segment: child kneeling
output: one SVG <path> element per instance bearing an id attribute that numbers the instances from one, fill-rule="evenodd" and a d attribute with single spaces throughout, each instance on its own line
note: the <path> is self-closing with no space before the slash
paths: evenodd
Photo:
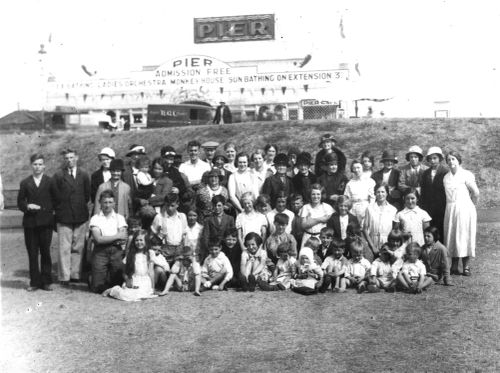
<path id="1" fill-rule="evenodd" d="M 225 290 L 225 286 L 233 278 L 233 268 L 228 258 L 221 250 L 221 246 L 218 241 L 209 242 L 209 256 L 204 261 L 201 271 L 201 280 L 202 286 L 201 291 L 212 289 L 217 290 Z"/>
<path id="2" fill-rule="evenodd" d="M 292 275 L 296 261 L 295 257 L 292 255 L 297 253 L 286 242 L 280 244 L 277 249 L 278 260 L 275 266 L 275 268 L 269 282 L 262 280 L 258 280 L 257 282 L 260 288 L 265 291 L 273 291 L 290 289 Z"/>
<path id="3" fill-rule="evenodd" d="M 169 277 L 164 289 L 159 295 L 167 295 L 174 284 L 176 289 L 181 292 L 186 291 L 193 291 L 195 296 L 200 296 L 201 272 L 200 266 L 198 262 L 194 260 L 194 253 L 191 247 L 185 246 L 177 256 L 174 264 L 171 269 L 171 274 Z"/>
<path id="4" fill-rule="evenodd" d="M 406 246 L 406 258 L 397 277 L 397 283 L 401 288 L 410 293 L 417 294 L 422 292 L 422 290 L 433 284 L 433 279 L 426 276 L 426 270 L 425 266 L 418 258 L 420 257 L 421 251 L 420 247 L 418 243 L 413 242 Z"/>

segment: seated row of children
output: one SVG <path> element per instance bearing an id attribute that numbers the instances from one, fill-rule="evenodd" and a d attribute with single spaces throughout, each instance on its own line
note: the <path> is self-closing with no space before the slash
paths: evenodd
<path id="1" fill-rule="evenodd" d="M 223 241 L 213 240 L 208 244 L 209 255 L 200 264 L 191 246 L 185 246 L 175 251 L 169 264 L 162 252 L 161 244 L 154 243 L 155 237 L 141 229 L 134 234 L 126 259 L 125 283 L 108 290 L 103 294 L 124 300 L 137 300 L 168 294 L 171 290 L 190 291 L 198 297 L 205 290 L 226 290 L 230 288 L 252 292 L 259 288 L 264 291 L 292 290 L 297 293 L 308 295 L 330 291 L 342 293 L 348 288 L 355 288 L 358 293 L 401 290 L 410 293 L 420 293 L 434 283 L 443 280 L 444 285 L 450 285 L 448 252 L 439 241 L 439 231 L 433 227 L 427 227 L 424 233 L 425 243 L 422 247 L 416 242 L 403 243 L 403 232 L 396 230 L 391 232 L 378 257 L 372 263 L 363 256 L 365 246 L 359 236 L 345 241 L 333 237 L 333 233 L 330 228 L 324 228 L 321 233 L 322 242 L 312 237 L 299 252 L 286 241 L 274 246 L 266 245 L 258 233 L 252 232 L 245 235 L 243 252 L 237 244 L 237 229 L 226 231 Z M 162 282 L 156 274 L 163 273 L 168 280 Z M 325 260 L 319 257 L 325 249 Z"/>

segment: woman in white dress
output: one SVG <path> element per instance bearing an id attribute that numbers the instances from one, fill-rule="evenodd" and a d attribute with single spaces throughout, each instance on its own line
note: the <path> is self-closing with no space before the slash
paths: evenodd
<path id="1" fill-rule="evenodd" d="M 334 212 L 334 210 L 329 204 L 321 202 L 322 188 L 320 184 L 313 184 L 311 187 L 311 202 L 302 207 L 298 214 L 301 226 L 304 231 L 301 246 L 303 248 L 308 239 L 312 236 L 315 236 L 319 238 L 320 232 L 323 227 L 326 227 L 326 223 Z"/>
<path id="2" fill-rule="evenodd" d="M 228 190 L 230 201 L 239 213 L 243 211 L 243 207 L 241 205 L 240 200 L 243 195 L 248 192 L 252 195 L 254 202 L 259 193 L 251 172 L 248 167 L 249 161 L 248 155 L 244 153 L 239 153 L 236 158 L 238 169 L 230 175 L 228 181 Z"/>
<path id="3" fill-rule="evenodd" d="M 375 182 L 372 178 L 366 178 L 362 177 L 363 173 L 363 167 L 360 161 L 354 160 L 351 165 L 351 171 L 353 174 L 353 178 L 347 183 L 344 194 L 349 197 L 353 204 L 351 212 L 355 216 L 362 227 L 365 216 L 366 208 L 375 200 L 374 192 Z"/>
<path id="4" fill-rule="evenodd" d="M 265 154 L 262 149 L 257 149 L 251 156 L 252 166 L 251 173 L 252 171 L 252 176 L 259 192 L 260 193 L 263 185 L 266 178 L 272 175 L 273 173 L 269 168 L 265 166 L 264 158 Z"/>
<path id="5" fill-rule="evenodd" d="M 452 258 L 451 274 L 459 274 L 458 269 L 459 259 L 462 258 L 463 272 L 463 276 L 470 276 L 469 258 L 475 256 L 477 214 L 475 204 L 476 206 L 479 196 L 479 191 L 475 181 L 474 175 L 461 167 L 462 159 L 460 154 L 455 151 L 450 151 L 446 157 L 447 163 L 450 170 L 444 177 L 443 182 L 445 188 L 446 198 L 446 206 L 444 222 L 444 242 Z"/>
<path id="6" fill-rule="evenodd" d="M 383 244 L 387 243 L 387 238 L 392 229 L 393 221 L 398 210 L 392 205 L 388 203 L 387 198 L 389 194 L 389 187 L 386 185 L 376 185 L 375 190 L 374 188 L 376 201 L 368 206 L 365 213 L 363 228 L 364 237 L 365 237 L 373 253 L 378 253 Z"/>

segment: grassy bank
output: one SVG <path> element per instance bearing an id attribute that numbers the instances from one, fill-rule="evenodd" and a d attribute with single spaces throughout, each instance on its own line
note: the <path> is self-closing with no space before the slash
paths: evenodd
<path id="1" fill-rule="evenodd" d="M 338 140 L 339 145 L 346 153 L 349 160 L 359 157 L 363 151 L 370 150 L 377 156 L 376 167 L 382 150 L 390 148 L 396 151 L 401 163 L 405 164 L 404 155 L 411 145 L 418 144 L 426 151 L 429 146 L 441 146 L 444 150 L 455 149 L 461 152 L 464 160 L 463 165 L 475 174 L 481 191 L 480 207 L 500 206 L 500 158 L 497 147 L 500 142 L 500 119 L 465 118 L 461 119 L 410 119 L 319 121 L 298 121 L 236 124 L 220 126 L 204 126 L 163 129 L 116 133 L 86 132 L 67 132 L 20 134 L 1 134 L 0 149 L 1 154 L 0 167 L 4 186 L 16 187 L 20 180 L 30 172 L 28 158 L 29 154 L 40 151 L 47 155 L 47 174 L 52 174 L 60 164 L 59 152 L 66 147 L 76 148 L 79 153 L 81 162 L 87 170 L 92 171 L 98 168 L 97 152 L 104 146 L 110 146 L 117 152 L 117 156 L 123 157 L 131 143 L 143 144 L 151 156 L 159 155 L 160 148 L 165 145 L 171 145 L 185 154 L 185 145 L 190 139 L 215 140 L 223 144 L 229 141 L 235 142 L 240 150 L 247 151 L 263 146 L 267 143 L 276 143 L 280 149 L 285 151 L 292 146 L 313 152 L 318 150 L 318 138 L 325 133 L 332 133 Z"/>

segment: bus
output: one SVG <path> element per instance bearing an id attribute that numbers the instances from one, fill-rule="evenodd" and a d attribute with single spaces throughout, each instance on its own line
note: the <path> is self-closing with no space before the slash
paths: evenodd
<path id="1" fill-rule="evenodd" d="M 214 109 L 210 106 L 198 104 L 189 104 L 170 104 L 148 105 L 147 110 L 147 128 L 156 128 L 171 127 L 195 125 L 202 125 L 213 124 L 213 113 Z"/>

